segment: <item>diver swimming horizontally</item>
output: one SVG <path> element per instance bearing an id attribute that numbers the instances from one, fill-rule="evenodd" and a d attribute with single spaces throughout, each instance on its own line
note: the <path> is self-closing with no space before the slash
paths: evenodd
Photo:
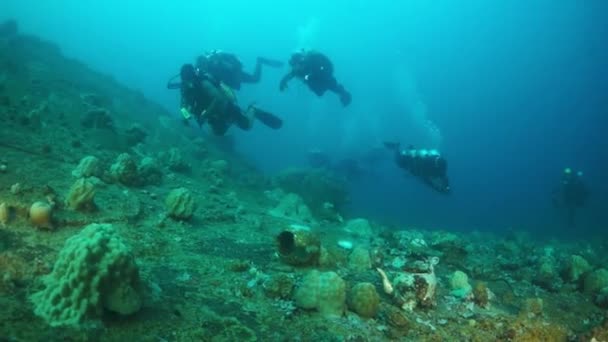
<path id="1" fill-rule="evenodd" d="M 338 83 L 333 74 L 333 65 L 327 56 L 315 51 L 307 51 L 303 50 L 292 55 L 289 62 L 291 68 L 290 72 L 283 77 L 280 83 L 280 91 L 284 91 L 287 87 L 288 82 L 293 78 L 298 78 L 308 86 L 317 96 L 321 96 L 328 90 L 333 92 L 338 95 L 343 106 L 348 106 L 351 101 L 351 95 L 342 85 Z"/>
<path id="2" fill-rule="evenodd" d="M 183 64 L 179 75 L 181 81 L 178 83 L 170 81 L 166 86 L 170 89 L 181 89 L 181 113 L 186 122 L 193 116 L 201 127 L 205 122 L 210 125 L 215 135 L 224 135 L 230 126 L 234 124 L 244 131 L 252 128 L 254 118 L 273 129 L 278 129 L 282 127 L 282 120 L 276 116 L 251 105 L 244 111 L 238 106 L 234 92 L 225 84 L 204 73 L 198 73 L 196 68 L 191 64 Z"/>
<path id="3" fill-rule="evenodd" d="M 436 150 L 414 149 L 412 145 L 405 149 L 401 149 L 399 143 L 389 142 L 383 143 L 387 148 L 395 153 L 395 161 L 397 165 L 419 179 L 432 188 L 442 194 L 449 194 L 451 191 L 447 174 L 447 161 Z"/>
<path id="4" fill-rule="evenodd" d="M 575 225 L 575 218 L 577 210 L 585 205 L 589 194 L 588 190 L 582 179 L 583 175 L 582 171 L 575 172 L 570 168 L 565 168 L 563 172 L 560 187 L 554 192 L 553 199 L 554 205 L 558 208 L 563 208 L 566 212 L 566 222 L 568 228 L 573 228 Z"/>
<path id="5" fill-rule="evenodd" d="M 214 50 L 198 57 L 196 61 L 196 65 L 200 73 L 206 73 L 218 81 L 222 82 L 233 89 L 239 90 L 242 83 L 257 83 L 261 80 L 262 66 L 266 66 L 274 68 L 279 68 L 283 66 L 283 62 L 261 57 L 257 57 L 255 68 L 252 74 L 243 71 L 243 66 L 241 62 L 235 54 L 217 50 Z"/>

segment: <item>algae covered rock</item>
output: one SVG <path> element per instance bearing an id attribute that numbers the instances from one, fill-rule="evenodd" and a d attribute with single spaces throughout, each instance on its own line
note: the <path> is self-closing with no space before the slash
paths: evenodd
<path id="1" fill-rule="evenodd" d="M 276 217 L 287 218 L 293 219 L 300 222 L 314 222 L 310 209 L 308 207 L 297 194 L 289 193 L 279 199 L 279 202 L 277 206 L 269 211 L 269 214 Z"/>
<path id="2" fill-rule="evenodd" d="M 345 228 L 344 226 L 344 231 L 353 236 L 361 238 L 369 238 L 373 235 L 373 231 L 368 219 L 358 218 L 356 219 L 352 219 L 347 222 Z"/>
<path id="3" fill-rule="evenodd" d="M 380 298 L 374 285 L 366 282 L 356 284 L 351 290 L 349 297 L 349 308 L 362 317 L 367 318 L 371 318 L 377 315 L 380 303 Z"/>
<path id="4" fill-rule="evenodd" d="M 161 184 L 163 174 L 160 165 L 156 159 L 149 157 L 144 157 L 138 166 L 137 172 L 140 178 L 142 183 L 147 184 Z"/>
<path id="5" fill-rule="evenodd" d="M 111 165 L 110 174 L 114 180 L 118 181 L 124 185 L 130 186 L 137 185 L 139 181 L 137 166 L 135 161 L 130 155 L 126 153 L 121 153 L 117 158 L 115 163 Z"/>
<path id="6" fill-rule="evenodd" d="M 182 187 L 172 190 L 168 195 L 165 201 L 167 212 L 169 216 L 175 219 L 182 220 L 186 220 L 190 219 L 193 215 L 195 208 L 195 203 L 193 197 L 191 193 L 188 189 Z"/>
<path id="7" fill-rule="evenodd" d="M 45 288 L 41 291 L 33 294 L 31 298 L 35 308 L 35 313 L 52 326 L 70 326 L 81 327 L 88 321 L 93 324 L 100 319 L 104 310 L 126 315 L 137 312 L 141 306 L 141 291 L 138 267 L 131 252 L 110 224 L 91 224 L 82 229 L 78 234 L 68 239 L 60 253 L 51 273 L 43 278 Z"/>
<path id="8" fill-rule="evenodd" d="M 191 167 L 185 160 L 180 149 L 172 148 L 163 156 L 166 161 L 167 165 L 169 169 L 175 172 L 186 173 L 190 171 Z"/>
<path id="9" fill-rule="evenodd" d="M 346 293 L 345 289 L 346 287 L 344 280 L 334 272 L 321 272 L 314 270 L 306 275 L 302 280 L 300 285 L 295 292 L 294 298 L 297 306 L 306 309 L 316 309 L 324 316 L 341 316 L 344 312 Z"/>
<path id="10" fill-rule="evenodd" d="M 90 177 L 94 176 L 96 177 L 100 175 L 100 164 L 99 159 L 93 156 L 87 156 L 82 158 L 79 163 L 77 167 L 72 171 L 72 175 L 77 178 Z"/>
<path id="11" fill-rule="evenodd" d="M 349 200 L 348 189 L 347 183 L 343 180 L 322 169 L 291 169 L 283 172 L 276 177 L 277 184 L 285 191 L 289 193 L 296 193 L 301 197 L 309 208 L 315 213 L 322 211 L 324 203 L 328 202 L 332 204 L 339 212 Z"/>
<path id="12" fill-rule="evenodd" d="M 454 296 L 460 298 L 466 298 L 472 292 L 472 287 L 469 282 L 468 277 L 464 272 L 460 271 L 455 271 L 450 278 L 450 283 L 451 291 L 450 293 Z"/>
<path id="13" fill-rule="evenodd" d="M 94 184 L 90 181 L 84 178 L 81 178 L 72 185 L 67 197 L 66 203 L 71 209 L 80 210 L 90 210 L 95 208 L 94 200 L 95 192 L 95 188 Z"/>
<path id="14" fill-rule="evenodd" d="M 568 260 L 565 267 L 564 272 L 564 276 L 566 281 L 573 282 L 577 282 L 583 275 L 591 270 L 591 267 L 587 261 L 582 257 L 578 255 L 572 255 Z"/>
<path id="15" fill-rule="evenodd" d="M 348 263 L 350 269 L 361 272 L 371 269 L 371 260 L 369 252 L 367 249 L 360 246 L 354 248 L 349 257 Z"/>
<path id="16" fill-rule="evenodd" d="M 585 277 L 584 282 L 584 290 L 586 293 L 595 294 L 599 293 L 602 289 L 608 287 L 608 270 L 602 268 L 594 271 L 590 273 Z"/>
<path id="17" fill-rule="evenodd" d="M 295 283 L 294 279 L 290 276 L 286 274 L 282 273 L 278 273 L 269 277 L 263 284 L 264 292 L 269 298 L 278 299 L 290 299 Z"/>

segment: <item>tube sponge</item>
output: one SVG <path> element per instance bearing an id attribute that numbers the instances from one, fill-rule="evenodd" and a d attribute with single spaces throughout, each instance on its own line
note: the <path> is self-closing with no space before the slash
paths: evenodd
<path id="1" fill-rule="evenodd" d="M 34 305 L 36 314 L 44 319 L 52 326 L 79 326 L 88 321 L 96 322 L 100 317 L 104 309 L 125 315 L 137 312 L 141 306 L 141 288 L 138 268 L 130 250 L 124 243 L 110 224 L 92 224 L 87 226 L 78 234 L 68 239 L 60 253 L 51 273 L 43 278 L 45 289 L 32 295 L 31 300 Z"/>

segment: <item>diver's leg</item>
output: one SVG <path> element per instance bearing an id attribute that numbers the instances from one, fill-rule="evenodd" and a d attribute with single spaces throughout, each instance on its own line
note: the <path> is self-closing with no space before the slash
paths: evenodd
<path id="1" fill-rule="evenodd" d="M 567 228 L 575 228 L 575 210 L 577 210 L 573 207 L 568 207 L 567 212 Z"/>
<path id="2" fill-rule="evenodd" d="M 253 108 L 253 118 L 258 120 L 266 126 L 272 129 L 277 129 L 281 128 L 283 123 L 282 119 L 269 112 L 260 109 L 256 107 L 250 106 L 250 108 Z"/>
<path id="3" fill-rule="evenodd" d="M 229 125 L 226 121 L 220 120 L 214 120 L 213 122 L 209 122 L 210 125 L 214 134 L 215 135 L 219 136 L 223 136 L 227 131 L 229 127 Z"/>
<path id="4" fill-rule="evenodd" d="M 237 105 L 232 105 L 230 109 L 229 108 L 230 113 L 230 117 L 233 122 L 241 129 L 246 131 L 251 129 L 253 125 L 253 117 L 255 109 L 254 107 L 250 106 L 244 114 Z"/>
<path id="5" fill-rule="evenodd" d="M 338 95 L 343 106 L 347 106 L 351 101 L 351 95 L 342 85 L 338 83 L 336 79 L 332 76 L 328 82 L 328 84 L 327 88 Z"/>

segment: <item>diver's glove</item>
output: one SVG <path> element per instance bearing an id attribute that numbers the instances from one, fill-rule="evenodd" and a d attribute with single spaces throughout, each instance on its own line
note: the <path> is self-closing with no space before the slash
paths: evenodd
<path id="1" fill-rule="evenodd" d="M 351 102 L 352 98 L 350 93 L 346 91 L 343 91 L 340 95 L 340 100 L 342 104 L 344 107 L 348 106 Z"/>

